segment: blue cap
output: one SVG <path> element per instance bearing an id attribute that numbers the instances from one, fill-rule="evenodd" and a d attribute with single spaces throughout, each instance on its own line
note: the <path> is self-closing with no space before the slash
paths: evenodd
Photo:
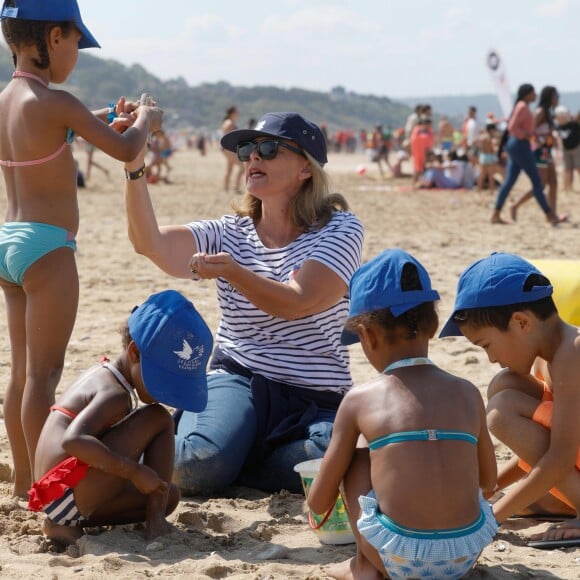
<path id="1" fill-rule="evenodd" d="M 479 260 L 470 265 L 461 275 L 458 282 L 456 299 L 453 312 L 441 331 L 439 337 L 463 335 L 459 327 L 453 320 L 453 316 L 460 310 L 469 309 L 505 306 L 516 304 L 532 302 L 553 295 L 553 285 L 535 286 L 524 292 L 524 286 L 528 277 L 532 274 L 542 275 L 538 269 L 527 261 L 516 255 L 504 253 L 493 253 L 489 256 Z"/>
<path id="2" fill-rule="evenodd" d="M 82 21 L 79 8 L 76 0 L 13 0 L 14 7 L 7 7 L 5 1 L 0 14 L 0 18 L 5 18 L 36 21 L 69 22 L 73 22 L 82 35 L 79 44 L 79 49 L 95 47 L 100 48 L 99 44 Z"/>
<path id="3" fill-rule="evenodd" d="M 144 384 L 150 394 L 155 400 L 176 408 L 195 412 L 203 410 L 207 403 L 207 391 L 206 368 L 213 346 L 213 338 L 210 330 L 191 302 L 178 292 L 171 289 L 152 295 L 141 305 L 134 309 L 128 320 L 129 331 L 141 354 L 141 370 Z"/>
<path id="4" fill-rule="evenodd" d="M 264 115 L 257 123 L 254 129 L 240 129 L 231 131 L 222 137 L 221 144 L 224 149 L 235 152 L 239 144 L 253 140 L 260 137 L 278 137 L 296 142 L 299 146 L 307 152 L 322 166 L 327 162 L 327 147 L 325 137 L 319 127 L 296 112 L 272 112 Z"/>
<path id="5" fill-rule="evenodd" d="M 352 277 L 349 285 L 350 293 L 350 303 L 349 318 L 362 314 L 386 308 L 396 317 L 423 303 L 432 302 L 440 298 L 439 293 L 431 288 L 431 281 L 427 272 L 420 262 L 406 252 L 400 249 L 383 250 L 383 252 L 359 268 Z M 405 291 L 401 289 L 401 280 L 404 266 L 409 263 L 413 264 L 418 272 L 421 289 Z M 341 343 L 347 345 L 353 344 L 359 341 L 358 335 L 343 329 L 341 337 Z"/>

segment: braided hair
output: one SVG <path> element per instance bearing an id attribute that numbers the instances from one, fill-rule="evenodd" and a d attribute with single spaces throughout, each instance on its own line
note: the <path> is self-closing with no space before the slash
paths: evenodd
<path id="1" fill-rule="evenodd" d="M 46 69 L 50 66 L 50 61 L 46 39 L 48 34 L 53 28 L 57 27 L 61 28 L 65 36 L 69 34 L 76 26 L 73 22 L 40 21 L 9 18 L 3 18 L 1 24 L 4 37 L 11 50 L 13 63 L 16 68 L 17 64 L 17 57 L 11 47 L 30 46 L 35 46 L 38 53 L 38 58 L 33 58 L 32 62 L 37 68 Z M 15 7 L 15 0 L 5 0 L 5 7 Z"/>

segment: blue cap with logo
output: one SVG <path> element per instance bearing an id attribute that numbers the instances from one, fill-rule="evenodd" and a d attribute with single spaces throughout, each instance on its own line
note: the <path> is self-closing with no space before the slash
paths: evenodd
<path id="1" fill-rule="evenodd" d="M 95 47 L 100 48 L 99 44 L 82 21 L 79 8 L 76 0 L 12 0 L 13 6 L 6 6 L 6 1 L 4 2 L 0 16 L 1 20 L 6 18 L 13 19 L 38 21 L 61 22 L 73 22 L 80 32 L 81 36 L 79 43 L 79 49 Z"/>
<path id="2" fill-rule="evenodd" d="M 293 141 L 312 156 L 321 166 L 327 163 L 327 147 L 324 135 L 319 127 L 298 113 L 292 112 L 272 112 L 264 115 L 257 123 L 254 129 L 239 129 L 231 131 L 222 137 L 221 144 L 224 149 L 235 152 L 238 145 L 245 142 L 252 141 L 260 137 L 276 137 Z"/>
<path id="3" fill-rule="evenodd" d="M 373 311 L 389 308 L 393 316 L 397 317 L 411 309 L 423 303 L 439 300 L 439 293 L 432 289 L 430 277 L 421 263 L 408 253 L 400 249 L 390 249 L 383 252 L 359 268 L 352 277 L 349 285 L 350 293 L 350 301 L 349 318 Z M 401 286 L 401 280 L 405 264 L 413 264 L 417 269 L 421 289 L 404 291 Z M 353 344 L 359 341 L 357 334 L 344 329 L 341 336 L 341 343 L 347 345 Z"/>
<path id="4" fill-rule="evenodd" d="M 128 320 L 129 332 L 140 351 L 143 382 L 151 396 L 157 401 L 176 408 L 196 412 L 203 410 L 207 403 L 207 391 L 206 368 L 213 346 L 213 340 L 211 332 L 204 320 L 190 301 L 177 291 L 167 290 L 152 295 L 142 304 L 134 309 Z"/>
<path id="5" fill-rule="evenodd" d="M 441 331 L 438 337 L 457 336 L 462 336 L 463 334 L 453 318 L 458 311 L 469 309 L 505 306 L 516 304 L 532 302 L 553 295 L 553 285 L 534 286 L 528 290 L 523 289 L 530 274 L 542 275 L 540 271 L 529 262 L 518 256 L 511 254 L 497 252 L 475 262 L 465 269 L 459 278 L 454 308 L 453 312 Z"/>

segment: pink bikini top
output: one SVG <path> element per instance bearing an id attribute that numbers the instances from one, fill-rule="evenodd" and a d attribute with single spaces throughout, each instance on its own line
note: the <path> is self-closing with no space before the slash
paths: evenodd
<path id="1" fill-rule="evenodd" d="M 67 133 L 65 141 L 55 152 L 43 158 L 29 161 L 0 160 L 0 166 L 7 167 L 22 167 L 38 165 L 51 161 L 60 155 L 64 150 L 68 146 L 73 142 L 75 135 L 71 129 L 67 129 Z M 48 88 L 48 84 L 40 77 L 28 72 L 16 70 L 11 77 L 16 78 L 27 78 L 35 80 Z"/>

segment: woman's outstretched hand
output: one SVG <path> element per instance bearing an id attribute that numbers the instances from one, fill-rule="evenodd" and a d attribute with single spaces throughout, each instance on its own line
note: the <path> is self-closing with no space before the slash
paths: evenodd
<path id="1" fill-rule="evenodd" d="M 217 254 L 209 254 L 200 252 L 193 255 L 189 264 L 193 279 L 213 279 L 218 277 L 227 278 L 237 264 L 230 254 L 225 252 L 221 252 Z"/>

